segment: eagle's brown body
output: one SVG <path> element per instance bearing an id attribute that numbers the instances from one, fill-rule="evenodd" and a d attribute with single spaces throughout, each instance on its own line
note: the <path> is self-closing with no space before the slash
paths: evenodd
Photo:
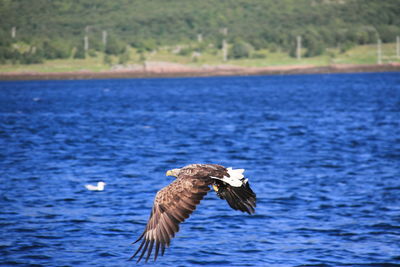
<path id="1" fill-rule="evenodd" d="M 212 185 L 221 199 L 226 199 L 228 203 L 233 209 L 242 211 L 250 214 L 254 212 L 256 196 L 249 186 L 247 179 L 243 181 L 243 185 L 239 187 L 234 187 L 220 179 L 229 177 L 229 170 L 222 166 L 213 164 L 193 164 L 180 169 L 174 169 L 172 175 L 178 177 L 173 182 L 159 191 L 156 195 L 150 217 L 144 231 L 135 243 L 142 239 L 144 239 L 136 252 L 131 258 L 135 257 L 142 249 L 142 253 L 138 259 L 138 263 L 147 251 L 146 262 L 149 258 L 154 248 L 155 252 L 154 257 L 155 261 L 161 248 L 162 256 L 166 247 L 170 246 L 170 241 L 179 230 L 179 224 L 187 219 L 210 189 L 209 185 Z"/>

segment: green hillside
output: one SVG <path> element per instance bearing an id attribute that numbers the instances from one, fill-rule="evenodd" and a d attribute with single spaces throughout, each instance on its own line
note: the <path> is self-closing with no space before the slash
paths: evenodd
<path id="1" fill-rule="evenodd" d="M 48 60 L 76 58 L 81 60 L 85 58 L 102 57 L 101 61 L 106 65 L 113 61 L 123 63 L 131 61 L 140 62 L 151 57 L 150 52 L 170 48 L 170 53 L 189 57 L 195 53 L 208 56 L 212 62 L 212 56 L 217 57 L 224 38 L 229 45 L 228 58 L 242 60 L 248 58 L 264 58 L 270 53 L 281 53 L 294 58 L 296 54 L 296 36 L 302 36 L 302 56 L 311 58 L 329 53 L 330 48 L 344 53 L 356 45 L 375 44 L 378 38 L 384 43 L 393 43 L 400 34 L 400 6 L 398 0 L 214 0 L 116 0 L 112 1 L 96 0 L 0 0 L 0 64 L 24 64 L 41 63 Z M 84 39 L 86 35 L 88 43 L 85 51 Z M 223 27 L 228 30 L 225 36 L 222 31 Z M 137 54 L 137 58 L 132 58 L 132 51 Z M 15 36 L 11 36 L 13 27 Z M 173 53 L 174 48 L 178 50 Z"/>

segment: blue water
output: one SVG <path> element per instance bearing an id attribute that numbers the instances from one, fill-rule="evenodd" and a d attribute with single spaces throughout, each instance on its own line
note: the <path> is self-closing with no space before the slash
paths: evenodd
<path id="1" fill-rule="evenodd" d="M 252 216 L 232 210 L 211 191 L 184 224 L 164 256 L 148 265 L 165 266 L 207 265 L 212 266 L 278 266 L 321 265 L 380 266 L 385 263 L 400 263 L 400 73 L 375 74 L 301 75 L 286 76 L 109 80 L 0 82 L 0 266 L 136 266 L 127 260 L 138 246 L 131 244 L 143 230 L 149 215 L 155 193 L 171 181 L 164 171 L 193 163 L 215 163 L 244 169 L 258 198 L 256 214 Z M 103 192 L 90 192 L 83 185 L 101 180 L 108 184 Z"/>

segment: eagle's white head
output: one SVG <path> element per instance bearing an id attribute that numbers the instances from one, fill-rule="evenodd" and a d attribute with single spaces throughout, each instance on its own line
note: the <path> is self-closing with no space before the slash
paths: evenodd
<path id="1" fill-rule="evenodd" d="M 166 176 L 171 176 L 176 177 L 178 176 L 181 169 L 177 168 L 175 169 L 169 170 L 166 172 Z"/>

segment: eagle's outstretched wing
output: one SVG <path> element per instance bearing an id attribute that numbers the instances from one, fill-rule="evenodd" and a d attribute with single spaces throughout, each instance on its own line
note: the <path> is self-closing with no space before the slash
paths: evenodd
<path id="1" fill-rule="evenodd" d="M 150 257 L 154 247 L 154 260 L 156 260 L 161 247 L 161 255 L 164 254 L 165 247 L 169 246 L 171 240 L 179 230 L 179 224 L 187 219 L 210 189 L 209 186 L 212 182 L 211 179 L 202 178 L 197 179 L 192 176 L 181 175 L 169 185 L 160 190 L 156 195 L 150 217 L 144 231 L 138 239 L 133 243 L 143 240 L 137 251 L 130 259 L 132 259 L 141 251 L 140 255 L 137 262 L 141 261 L 147 250 L 146 263 Z"/>

